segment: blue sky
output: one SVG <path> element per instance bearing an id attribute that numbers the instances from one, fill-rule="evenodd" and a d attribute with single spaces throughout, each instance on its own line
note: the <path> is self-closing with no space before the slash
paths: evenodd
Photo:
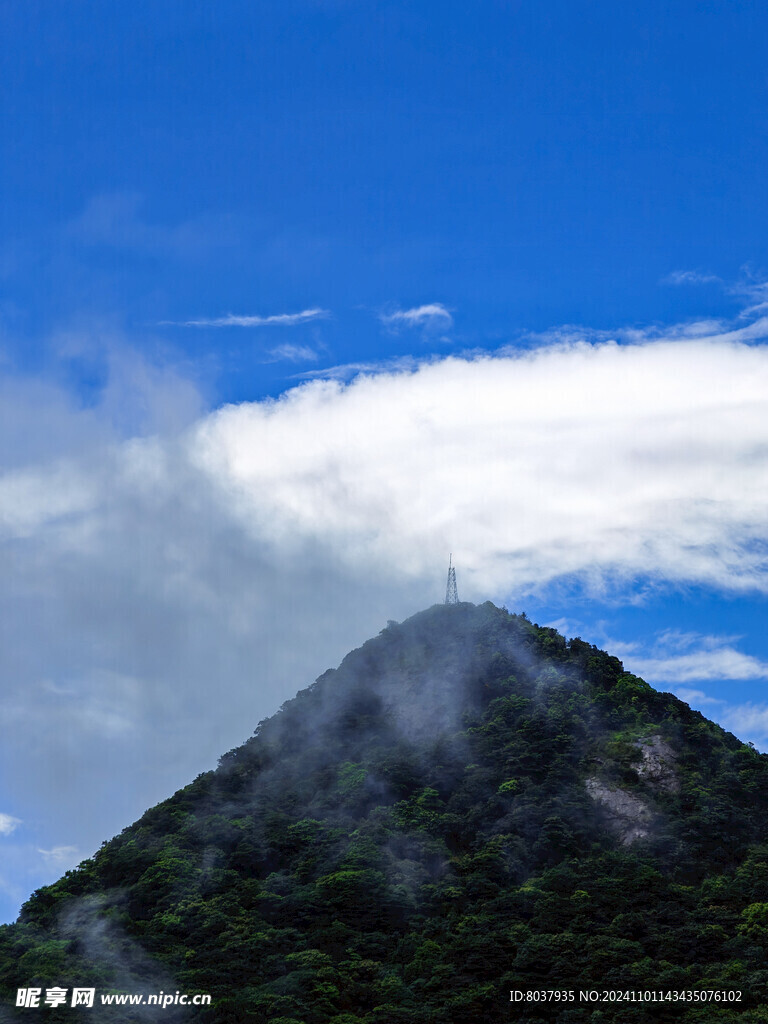
<path id="1" fill-rule="evenodd" d="M 3 150 L 0 215 L 0 517 L 6 570 L 1 588 L 4 734 L 0 818 L 0 900 L 9 920 L 22 900 L 246 737 L 260 719 L 391 618 L 401 618 L 442 597 L 448 550 L 454 553 L 461 597 L 495 600 L 619 653 L 630 668 L 767 750 L 768 337 L 766 7 L 755 2 L 388 2 L 341 0 L 100 3 L 83 0 L 11 0 L 1 6 Z"/>

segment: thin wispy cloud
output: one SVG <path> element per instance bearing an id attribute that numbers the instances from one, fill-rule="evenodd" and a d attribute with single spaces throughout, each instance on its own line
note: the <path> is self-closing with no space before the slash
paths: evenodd
<path id="1" fill-rule="evenodd" d="M 49 850 L 38 848 L 37 852 L 41 855 L 48 864 L 54 865 L 57 869 L 61 869 L 67 866 L 74 867 L 81 858 L 78 855 L 78 847 L 70 845 L 56 846 Z"/>
<path id="2" fill-rule="evenodd" d="M 747 265 L 741 268 L 740 278 L 734 282 L 727 282 L 717 275 L 696 270 L 675 271 L 663 278 L 661 283 L 671 285 L 701 285 L 716 284 L 722 286 L 726 293 L 736 297 L 745 304 L 740 314 L 741 318 L 754 318 L 768 311 L 768 280 L 764 274 Z"/>
<path id="3" fill-rule="evenodd" d="M 754 744 L 763 751 L 768 747 L 768 705 L 749 701 L 738 703 L 730 703 L 723 699 L 710 696 L 702 690 L 679 687 L 674 689 L 677 697 L 717 722 L 724 728 L 732 732 L 743 740 Z"/>
<path id="4" fill-rule="evenodd" d="M 0 813 L 0 835 L 9 835 L 21 824 L 21 820 L 6 813 Z"/>
<path id="5" fill-rule="evenodd" d="M 642 647 L 638 642 L 627 644 L 609 640 L 608 647 L 624 660 L 628 669 L 654 685 L 671 683 L 680 684 L 718 680 L 738 681 L 768 679 L 768 663 L 738 650 L 735 644 L 742 638 L 735 636 L 706 635 L 675 630 L 665 630 L 657 635 L 649 646 Z M 690 695 L 698 693 L 690 689 Z"/>
<path id="6" fill-rule="evenodd" d="M 701 690 L 684 687 L 677 687 L 674 692 L 678 698 L 692 706 L 719 705 L 725 703 L 720 699 L 711 697 Z"/>
<path id="7" fill-rule="evenodd" d="M 295 363 L 308 362 L 316 362 L 319 358 L 319 353 L 310 347 L 305 345 L 287 343 L 275 347 L 268 351 L 269 362 L 288 361 Z"/>
<path id="8" fill-rule="evenodd" d="M 178 222 L 154 221 L 143 215 L 144 199 L 140 192 L 116 191 L 92 196 L 79 214 L 61 228 L 62 241 L 97 248 L 106 247 L 154 255 L 169 260 L 191 261 L 211 256 L 212 250 L 232 245 L 239 235 L 227 217 L 210 213 L 204 213 L 189 220 Z"/>
<path id="9" fill-rule="evenodd" d="M 738 650 L 735 644 L 743 638 L 737 636 L 707 635 L 670 629 L 658 633 L 648 646 L 641 642 L 624 643 L 611 641 L 605 646 L 621 657 L 626 668 L 659 689 L 671 684 L 676 696 L 744 739 L 755 743 L 764 749 L 768 743 L 768 706 L 732 702 L 722 697 L 715 697 L 693 684 L 719 684 L 721 692 L 731 696 L 734 684 L 768 680 L 768 662 Z"/>
<path id="10" fill-rule="evenodd" d="M 365 374 L 376 375 L 397 372 L 415 371 L 420 365 L 426 365 L 426 361 L 421 362 L 411 356 L 404 356 L 393 360 L 373 362 L 354 362 L 306 371 L 292 375 L 292 379 L 300 380 L 333 380 L 345 382 Z"/>
<path id="11" fill-rule="evenodd" d="M 749 680 L 768 679 L 768 663 L 739 651 L 732 647 L 727 646 L 715 649 L 704 649 L 684 654 L 658 658 L 642 658 L 624 659 L 630 669 L 652 684 L 667 683 L 704 682 L 710 680 Z"/>
<path id="12" fill-rule="evenodd" d="M 653 656 L 662 656 L 668 654 L 693 650 L 711 651 L 732 645 L 743 638 L 738 635 L 725 635 L 703 634 L 691 631 L 683 631 L 676 629 L 666 629 L 657 634 L 650 652 Z"/>
<path id="13" fill-rule="evenodd" d="M 193 319 L 184 321 L 161 321 L 162 325 L 189 327 L 211 327 L 216 328 L 233 327 L 295 326 L 317 320 L 329 318 L 331 314 L 329 310 L 318 308 L 310 308 L 297 313 L 283 314 L 275 314 L 266 316 L 256 315 L 250 315 L 228 314 L 222 317 Z"/>
<path id="14" fill-rule="evenodd" d="M 431 303 L 405 310 L 398 310 L 391 313 L 379 313 L 379 321 L 389 329 L 394 330 L 401 328 L 438 328 L 443 329 L 449 327 L 453 324 L 453 319 L 450 311 L 442 303 Z"/>
<path id="15" fill-rule="evenodd" d="M 663 284 L 676 285 L 692 285 L 723 284 L 722 280 L 718 275 L 694 270 L 687 270 L 683 271 L 673 271 L 661 280 Z"/>
<path id="16" fill-rule="evenodd" d="M 739 297 L 747 304 L 741 315 L 746 318 L 760 315 L 768 311 L 768 280 L 765 276 L 754 271 L 749 267 L 743 267 L 741 279 L 729 288 L 730 293 Z"/>
<path id="17" fill-rule="evenodd" d="M 744 311 L 736 321 L 717 319 L 695 319 L 672 325 L 630 326 L 610 331 L 590 328 L 580 325 L 565 325 L 545 331 L 523 333 L 514 345 L 505 346 L 497 350 L 498 354 L 513 357 L 524 347 L 532 349 L 542 348 L 567 350 L 580 345 L 594 346 L 615 344 L 641 346 L 656 342 L 680 342 L 701 340 L 713 344 L 738 344 L 765 340 L 768 336 L 768 315 L 755 315 L 748 324 L 741 323 L 749 311 Z M 757 314 L 762 311 L 756 308 L 750 312 Z"/>
<path id="18" fill-rule="evenodd" d="M 718 719 L 726 727 L 742 738 L 746 738 L 764 749 L 768 742 L 768 706 L 747 702 L 743 704 L 730 706 L 718 713 Z"/>

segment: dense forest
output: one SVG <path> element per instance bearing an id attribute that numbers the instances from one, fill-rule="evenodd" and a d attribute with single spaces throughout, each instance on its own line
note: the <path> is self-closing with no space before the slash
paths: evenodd
<path id="1" fill-rule="evenodd" d="M 222 757 L 219 765 L 153 809 L 61 880 L 32 894 L 16 924 L 0 929 L 0 1020 L 189 1020 L 227 1024 L 482 1024 L 497 1022 L 768 1022 L 768 759 L 669 695 L 624 671 L 621 662 L 580 639 L 569 639 L 489 604 L 437 606 L 382 631 L 259 725 L 252 739 Z M 212 994 L 210 1008 L 13 1008 L 18 986 L 95 986 L 99 992 L 175 991 Z M 578 1001 L 583 991 L 599 994 L 596 1002 Z M 601 1001 L 609 990 L 622 1002 Z"/>

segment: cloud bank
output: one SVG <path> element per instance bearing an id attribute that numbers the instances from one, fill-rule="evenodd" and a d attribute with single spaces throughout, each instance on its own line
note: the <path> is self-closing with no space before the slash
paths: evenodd
<path id="1" fill-rule="evenodd" d="M 458 552 L 464 583 L 475 594 L 533 588 L 575 574 L 596 588 L 637 577 L 708 584 L 728 590 L 768 589 L 765 494 L 768 483 L 768 351 L 760 347 L 700 339 L 626 346 L 576 344 L 503 357 L 450 358 L 407 372 L 363 376 L 347 385 L 320 380 L 291 391 L 277 401 L 224 408 L 201 423 L 189 441 L 189 460 L 225 498 L 232 516 L 248 534 L 291 545 L 300 537 L 326 548 L 351 569 L 368 564 L 395 566 L 402 575 L 425 575 L 441 564 L 448 549 Z"/>

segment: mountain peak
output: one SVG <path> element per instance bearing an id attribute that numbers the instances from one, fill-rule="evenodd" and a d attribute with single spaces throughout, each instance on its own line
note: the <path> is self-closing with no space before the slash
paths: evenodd
<path id="1" fill-rule="evenodd" d="M 78 869 L 29 899 L 19 925 L 5 931 L 5 986 L 54 977 L 95 978 L 138 988 L 161 975 L 174 987 L 214 993 L 214 1005 L 194 1020 L 334 1024 L 508 1020 L 508 990 L 539 988 L 554 976 L 565 989 L 621 984 L 691 986 L 694 952 L 699 976 L 723 987 L 758 985 L 768 924 L 754 907 L 768 905 L 763 838 L 768 820 L 768 760 L 672 696 L 657 692 L 602 650 L 495 606 L 464 603 L 435 606 L 382 630 L 259 725 L 252 739 L 222 757 L 219 766 L 147 813 Z M 21 945 L 27 949 L 25 975 L 8 958 Z M 638 1006 L 627 1008 L 622 1020 L 647 1020 Z M 44 951 L 58 949 L 53 974 Z"/>

